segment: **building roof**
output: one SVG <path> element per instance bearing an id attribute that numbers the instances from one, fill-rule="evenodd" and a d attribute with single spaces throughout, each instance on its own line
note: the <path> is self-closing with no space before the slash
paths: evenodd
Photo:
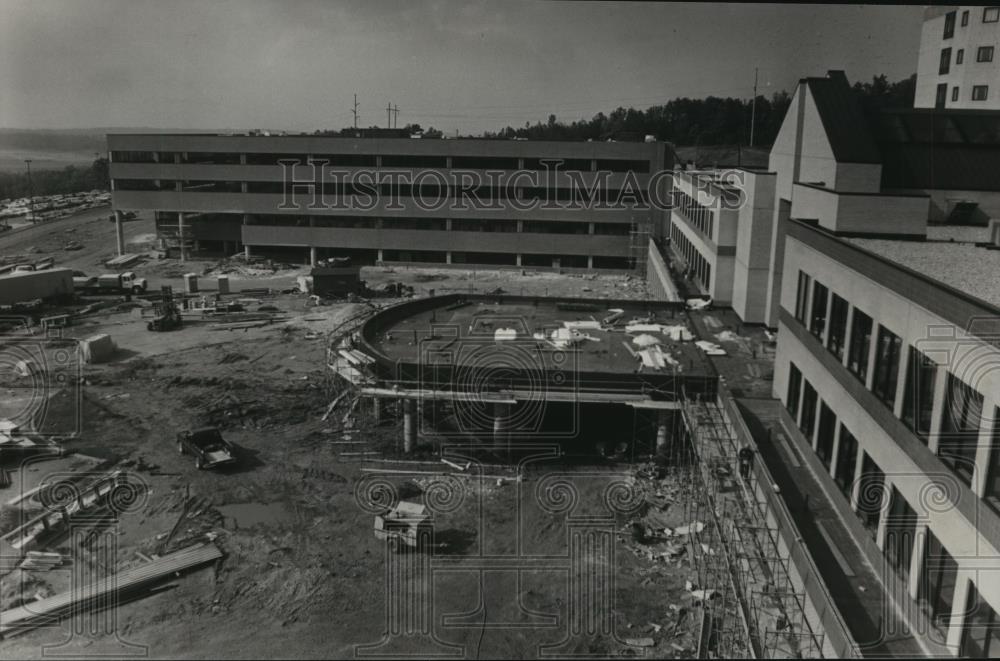
<path id="1" fill-rule="evenodd" d="M 825 78 L 807 78 L 802 81 L 807 85 L 816 104 L 826 133 L 837 161 L 845 163 L 880 163 L 882 159 L 867 121 L 860 105 L 843 71 L 830 71 Z"/>
<path id="2" fill-rule="evenodd" d="M 996 174 L 1000 169 L 1000 111 L 933 109 L 899 109 L 883 111 L 873 119 L 883 160 L 882 187 L 888 189 L 933 189 L 984 190 L 993 191 L 1000 190 L 1000 178 Z"/>
<path id="3" fill-rule="evenodd" d="M 1000 307 L 1000 250 L 977 246 L 974 241 L 956 240 L 952 241 L 947 239 L 950 233 L 965 228 L 953 228 L 937 227 L 932 235 L 943 240 L 914 241 L 855 238 L 843 239 L 879 256 L 975 297 L 996 307 Z"/>

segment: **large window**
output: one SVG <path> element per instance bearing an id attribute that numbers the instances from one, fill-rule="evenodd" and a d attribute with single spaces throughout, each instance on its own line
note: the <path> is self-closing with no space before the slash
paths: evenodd
<path id="1" fill-rule="evenodd" d="M 837 421 L 836 416 L 824 401 L 820 406 L 820 411 L 817 435 L 817 440 L 816 453 L 824 467 L 829 471 L 833 456 L 833 447 Z"/>
<path id="2" fill-rule="evenodd" d="M 954 10 L 945 15 L 943 38 L 948 39 L 952 38 L 954 34 L 956 14 Z"/>
<path id="3" fill-rule="evenodd" d="M 986 101 L 988 97 L 988 85 L 974 85 L 972 89 L 972 101 Z"/>
<path id="4" fill-rule="evenodd" d="M 916 529 L 916 513 L 897 489 L 892 488 L 886 523 L 886 535 L 883 553 L 891 566 L 902 576 L 908 576 L 910 567 Z"/>
<path id="5" fill-rule="evenodd" d="M 851 432 L 841 423 L 834 480 L 846 498 L 850 501 L 854 482 L 857 462 L 858 442 Z"/>
<path id="6" fill-rule="evenodd" d="M 863 524 L 874 538 L 879 526 L 883 506 L 885 482 L 885 475 L 881 469 L 867 453 L 863 453 L 862 470 L 860 478 L 859 493 L 856 511 Z"/>
<path id="7" fill-rule="evenodd" d="M 985 7 L 983 13 L 983 22 L 986 23 L 996 22 L 1000 21 L 1000 7 Z"/>
<path id="8" fill-rule="evenodd" d="M 984 494 L 984 500 L 996 510 L 1000 512 L 1000 408 L 994 408 L 994 414 L 990 449 Z"/>
<path id="9" fill-rule="evenodd" d="M 851 337 L 848 360 L 848 369 L 864 383 L 867 382 L 868 363 L 871 339 L 872 325 L 872 318 L 855 308 L 853 313 Z"/>
<path id="10" fill-rule="evenodd" d="M 940 54 L 939 71 L 939 75 L 944 75 L 949 73 L 951 56 L 951 48 L 943 48 Z"/>
<path id="11" fill-rule="evenodd" d="M 788 389 L 786 402 L 786 406 L 793 419 L 798 420 L 799 405 L 802 381 L 802 376 L 800 371 L 795 365 L 790 363 Z"/>
<path id="12" fill-rule="evenodd" d="M 877 339 L 872 392 L 892 410 L 894 406 L 900 362 L 901 346 L 901 339 L 886 328 L 880 325 Z"/>
<path id="13" fill-rule="evenodd" d="M 916 348 L 910 347 L 908 357 L 906 379 L 904 391 L 902 414 L 902 420 L 926 445 L 930 431 L 931 420 L 934 403 L 934 395 L 937 370 L 937 364 Z"/>
<path id="14" fill-rule="evenodd" d="M 826 326 L 828 289 L 823 285 L 817 281 L 814 284 L 809 327 L 814 336 L 821 339 Z"/>
<path id="15" fill-rule="evenodd" d="M 847 301 L 836 294 L 832 294 L 827 345 L 828 349 L 840 360 L 843 360 L 845 339 L 848 319 L 849 307 Z"/>
<path id="16" fill-rule="evenodd" d="M 956 55 L 955 64 L 958 65 L 962 65 L 964 61 L 964 49 L 959 49 L 956 51 Z M 956 98 L 952 100 L 957 100 Z"/>
<path id="17" fill-rule="evenodd" d="M 797 294 L 795 312 L 795 318 L 805 325 L 807 320 L 808 298 L 811 279 L 806 273 L 801 271 L 799 273 Z"/>
<path id="18" fill-rule="evenodd" d="M 932 624 L 942 634 L 946 636 L 951 615 L 958 567 L 956 562 L 928 528 L 926 536 L 924 559 L 919 590 L 919 601 L 926 611 Z"/>
<path id="19" fill-rule="evenodd" d="M 817 403 L 818 399 L 816 390 L 810 384 L 807 379 L 804 384 L 802 403 L 802 413 L 799 427 L 807 440 L 811 443 L 815 429 L 815 424 Z"/>
<path id="20" fill-rule="evenodd" d="M 977 62 L 992 62 L 994 54 L 994 46 L 982 46 L 977 49 Z"/>
<path id="21" fill-rule="evenodd" d="M 978 437 L 983 407 L 983 395 L 953 375 L 949 374 L 940 432 L 938 454 L 940 459 L 954 471 L 967 485 L 971 485 L 978 442 Z"/>
<path id="22" fill-rule="evenodd" d="M 1000 655 L 1000 618 L 986 600 L 982 599 L 975 587 L 970 580 L 969 595 L 966 605 L 966 613 L 959 655 L 968 658 L 994 658 Z"/>
<path id="23" fill-rule="evenodd" d="M 965 27 L 969 24 L 970 11 L 966 10 L 962 12 L 961 19 L 961 26 Z"/>

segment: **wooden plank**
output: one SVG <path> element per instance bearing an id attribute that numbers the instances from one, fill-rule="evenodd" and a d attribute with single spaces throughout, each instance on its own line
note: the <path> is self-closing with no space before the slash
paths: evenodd
<path id="1" fill-rule="evenodd" d="M 107 576 L 83 587 L 29 603 L 0 613 L 0 635 L 8 635 L 13 632 L 26 630 L 36 626 L 49 623 L 88 604 L 111 604 L 116 603 L 111 597 L 119 593 L 150 586 L 155 582 L 179 572 L 222 558 L 222 551 L 212 543 L 200 544 L 180 550 L 138 567 Z"/>

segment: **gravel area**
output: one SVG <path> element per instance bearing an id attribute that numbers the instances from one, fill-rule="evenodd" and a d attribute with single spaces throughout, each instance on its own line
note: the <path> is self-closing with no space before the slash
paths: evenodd
<path id="1" fill-rule="evenodd" d="M 977 247 L 973 243 L 924 242 L 860 239 L 849 239 L 852 243 L 894 262 L 926 275 L 996 306 L 1000 306 L 1000 251 Z"/>
<path id="2" fill-rule="evenodd" d="M 989 228 L 977 226 L 941 226 L 929 225 L 927 228 L 927 239 L 935 241 L 946 241 L 953 240 L 957 242 L 961 241 L 968 242 L 984 242 L 989 240 Z"/>

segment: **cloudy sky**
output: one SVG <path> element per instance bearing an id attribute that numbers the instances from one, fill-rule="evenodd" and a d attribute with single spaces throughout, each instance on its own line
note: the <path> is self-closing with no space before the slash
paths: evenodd
<path id="1" fill-rule="evenodd" d="M 449 0 L 363 0 L 344 2 L 304 0 L 0 0 L 0 127 L 41 128 L 107 127 L 316 129 L 349 126 L 354 92 L 359 96 L 361 126 L 385 125 L 387 102 L 400 106 L 399 122 L 469 132 L 543 120 L 551 113 L 570 121 L 623 105 L 646 107 L 679 96 L 751 96 L 755 65 L 759 67 L 761 93 L 792 88 L 797 79 L 840 67 L 855 81 L 883 72 L 895 81 L 915 72 L 922 9 L 918 7 L 675 3 L 462 2 Z"/>

